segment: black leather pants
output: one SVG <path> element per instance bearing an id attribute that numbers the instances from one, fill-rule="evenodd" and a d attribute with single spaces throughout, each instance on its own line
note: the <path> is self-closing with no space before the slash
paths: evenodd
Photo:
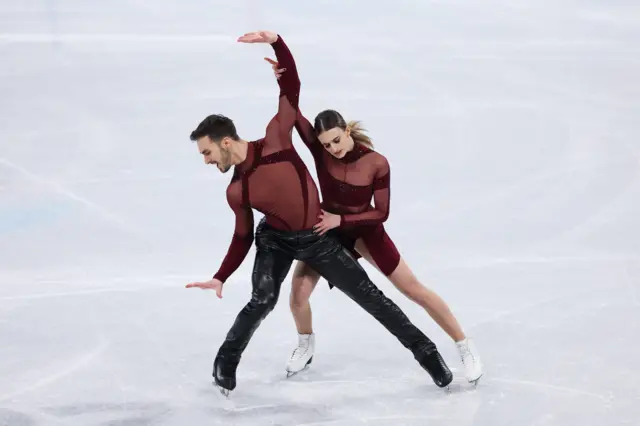
<path id="1" fill-rule="evenodd" d="M 401 309 L 378 289 L 361 266 L 330 232 L 321 237 L 310 230 L 290 232 L 276 230 L 262 221 L 256 231 L 256 242 L 257 252 L 252 277 L 253 290 L 251 299 L 238 315 L 219 351 L 225 355 L 239 358 L 247 346 L 253 334 L 263 320 L 274 308 L 278 299 L 281 285 L 290 269 L 294 259 L 303 261 L 359 305 L 380 323 L 420 360 L 426 355 L 436 350 L 435 344 L 414 325 L 410 321 Z"/>

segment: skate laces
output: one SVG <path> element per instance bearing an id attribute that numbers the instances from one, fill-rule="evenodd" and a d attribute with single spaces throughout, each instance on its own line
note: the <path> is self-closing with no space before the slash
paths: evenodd
<path id="1" fill-rule="evenodd" d="M 308 350 L 308 346 L 309 348 L 308 342 L 304 342 L 307 344 L 303 344 L 303 342 L 300 342 L 299 344 L 294 350 L 291 357 L 292 359 L 300 357 L 306 353 Z"/>
<path id="2" fill-rule="evenodd" d="M 470 348 L 468 342 L 467 343 L 459 345 L 458 346 L 461 358 L 464 364 L 466 358 L 470 357 L 473 361 L 475 359 L 474 358 Z"/>

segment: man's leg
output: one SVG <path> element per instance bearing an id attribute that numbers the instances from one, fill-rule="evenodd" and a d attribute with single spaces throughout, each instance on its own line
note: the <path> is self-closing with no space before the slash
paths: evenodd
<path id="1" fill-rule="evenodd" d="M 293 259 L 290 255 L 270 247 L 263 247 L 259 241 L 252 276 L 253 291 L 251 299 L 238 315 L 218 352 L 214 365 L 213 375 L 218 385 L 229 391 L 234 389 L 236 385 L 236 369 L 243 352 L 246 348 L 252 336 L 263 320 L 274 308 L 278 299 L 281 285 L 291 267 Z"/>
<path id="2" fill-rule="evenodd" d="M 377 320 L 407 348 L 412 351 L 416 360 L 428 371 L 437 385 L 441 387 L 447 386 L 452 380 L 452 374 L 438 352 L 435 344 L 414 325 L 397 305 L 380 291 L 370 279 L 364 270 L 347 250 L 331 237 L 324 237 L 314 245 L 312 254 L 303 260 L 326 279 L 357 303 Z"/>

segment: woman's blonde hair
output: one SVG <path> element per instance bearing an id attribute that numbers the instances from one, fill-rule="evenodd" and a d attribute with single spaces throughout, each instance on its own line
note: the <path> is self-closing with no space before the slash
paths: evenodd
<path id="1" fill-rule="evenodd" d="M 316 135 L 319 135 L 324 132 L 337 127 L 345 131 L 348 130 L 355 143 L 358 143 L 367 147 L 373 150 L 373 145 L 372 141 L 368 135 L 366 135 L 366 129 L 363 128 L 360 121 L 350 121 L 347 123 L 344 119 L 341 114 L 334 110 L 326 110 L 319 113 L 314 120 L 314 127 Z"/>
<path id="2" fill-rule="evenodd" d="M 373 150 L 373 144 L 369 136 L 365 133 L 366 129 L 362 127 L 361 122 L 359 121 L 348 121 L 346 128 L 350 131 L 350 135 L 353 139 L 355 143 L 358 143 L 367 147 Z"/>

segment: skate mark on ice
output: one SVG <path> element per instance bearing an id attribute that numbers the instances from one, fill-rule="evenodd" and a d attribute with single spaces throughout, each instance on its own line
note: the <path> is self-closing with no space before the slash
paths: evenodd
<path id="1" fill-rule="evenodd" d="M 24 413 L 1 407 L 0 408 L 0 424 L 5 425 L 28 426 L 36 426 L 39 422 L 25 413 Z"/>
<path id="2" fill-rule="evenodd" d="M 21 412 L 11 409 L 0 407 L 0 425 L 5 426 L 19 426 L 62 425 L 66 425 L 67 423 L 55 417 L 39 411 L 36 409 Z"/>
<path id="3" fill-rule="evenodd" d="M 72 284 L 85 286 L 89 282 L 95 285 L 102 284 L 101 287 L 91 289 L 73 290 L 62 292 L 41 293 L 9 296 L 0 297 L 0 301 L 40 299 L 89 295 L 112 292 L 138 292 L 171 288 L 181 288 L 183 282 L 188 282 L 194 278 L 192 275 L 178 275 L 166 274 L 168 275 L 138 277 L 130 276 L 114 277 L 110 279 L 101 279 L 96 281 L 85 279 L 78 281 L 41 279 L 37 278 L 26 280 L 22 279 L 14 280 L 7 278 L 5 281 L 26 286 L 35 284 L 60 285 Z M 120 283 L 127 286 L 113 286 Z M 133 288 L 133 284 L 139 284 Z"/>
<path id="4" fill-rule="evenodd" d="M 88 290 L 82 290 L 66 292 L 37 294 L 33 295 L 13 296 L 9 296 L 0 298 L 1 301 L 22 300 L 43 299 L 61 297 L 78 296 L 100 294 L 100 293 L 123 292 L 127 293 L 134 292 L 148 291 L 150 288 L 141 288 L 131 289 L 115 287 L 113 288 L 104 288 Z"/>
<path id="5" fill-rule="evenodd" d="M 604 402 L 610 402 L 610 397 L 608 396 L 597 394 L 579 389 L 564 387 L 545 383 L 522 380 L 498 378 L 491 378 L 490 380 L 495 382 L 518 385 L 537 388 L 541 391 L 550 390 L 560 391 L 559 392 L 567 394 L 573 394 L 587 396 L 598 399 Z"/>
<path id="6" fill-rule="evenodd" d="M 260 405 L 241 407 L 234 406 L 232 407 L 226 408 L 226 411 L 238 413 L 254 411 L 259 410 L 266 410 L 281 409 L 281 405 L 270 404 L 266 404 L 264 405 Z"/>
<path id="7" fill-rule="evenodd" d="M 127 275 L 106 277 L 102 277 L 98 279 L 88 279 L 84 276 L 79 278 L 75 276 L 85 271 L 81 269 L 67 269 L 57 273 L 65 277 L 61 278 L 51 279 L 50 276 L 42 275 L 32 275 L 30 274 L 25 277 L 21 277 L 16 274 L 16 277 L 11 276 L 3 279 L 6 281 L 11 281 L 15 284 L 25 285 L 40 284 L 52 285 L 69 284 L 84 285 L 88 282 L 98 285 L 106 286 L 120 283 L 129 285 L 134 284 L 141 284 L 154 283 L 160 281 L 180 281 L 194 279 L 194 275 L 176 274 L 169 273 L 160 275 Z M 68 276 L 73 276 L 70 278 L 65 278 Z"/>
<path id="8" fill-rule="evenodd" d="M 593 263 L 597 262 L 608 263 L 617 262 L 621 263 L 630 262 L 640 262 L 640 257 L 631 255 L 627 256 L 612 255 L 610 256 L 533 256 L 511 257 L 495 257 L 488 259 L 479 258 L 455 264 L 433 267 L 432 270 L 445 271 L 464 269 L 491 268 L 504 265 L 508 266 L 522 264 L 544 264 L 567 263 Z"/>
<path id="9" fill-rule="evenodd" d="M 105 402 L 103 403 L 94 403 L 78 404 L 54 406 L 45 407 L 43 411 L 62 417 L 74 417 L 89 413 L 134 411 L 149 412 L 154 412 L 167 411 L 171 408 L 164 402 L 133 402 L 121 403 Z"/>
<path id="10" fill-rule="evenodd" d="M 443 416 L 433 415 L 389 415 L 385 416 L 355 417 L 343 419 L 302 423 L 296 423 L 295 426 L 318 426 L 329 425 L 334 426 L 343 424 L 346 426 L 350 426 L 356 424 L 368 424 L 381 421 L 394 421 L 398 422 L 403 420 L 408 421 L 441 420 L 447 418 Z M 399 425 L 403 423 L 395 423 Z"/>
<path id="11" fill-rule="evenodd" d="M 144 292 L 155 289 L 168 288 L 176 288 L 180 286 L 172 282 L 171 284 L 167 284 L 144 286 L 133 288 L 111 287 L 86 290 L 81 290 L 65 292 L 36 294 L 32 295 L 10 296 L 0 298 L 0 301 L 25 300 L 53 298 L 91 295 L 103 293 L 129 293 Z"/>
<path id="12" fill-rule="evenodd" d="M 63 378 L 88 365 L 104 352 L 110 344 L 109 342 L 105 340 L 89 352 L 81 355 L 71 362 L 64 368 L 53 374 L 44 377 L 34 383 L 0 396 L 0 401 L 4 401 L 11 398 L 28 393 L 35 390 L 49 385 Z"/>
<path id="13" fill-rule="evenodd" d="M 131 226 L 114 214 L 110 212 L 101 206 L 76 194 L 70 190 L 41 176 L 37 175 L 18 165 L 4 158 L 0 158 L 0 163 L 6 167 L 16 171 L 28 178 L 29 180 L 46 187 L 59 194 L 67 197 L 83 205 L 91 211 L 96 213 L 107 221 L 128 232 L 138 233 L 137 229 Z"/>
<path id="14" fill-rule="evenodd" d="M 240 406 L 234 400 L 233 394 L 222 406 L 209 409 L 208 411 L 218 418 L 224 418 L 225 424 L 259 424 L 255 419 L 260 419 L 269 418 L 273 424 L 291 424 L 291 416 L 300 419 L 312 419 L 319 423 L 330 421 L 335 418 L 329 411 L 325 405 L 311 404 L 300 402 L 296 403 L 289 400 L 279 402 L 271 404 Z M 244 422 L 250 420 L 254 420 L 254 422 L 248 423 Z"/>
<path id="15" fill-rule="evenodd" d="M 291 378 L 273 381 L 271 383 L 283 388 L 302 386 L 306 388 L 311 386 L 316 387 L 321 387 L 327 385 L 337 385 L 356 386 L 360 388 L 371 386 L 373 384 L 379 385 L 384 384 L 388 385 L 399 386 L 404 389 L 409 384 L 421 388 L 425 385 L 431 385 L 433 381 L 427 376 L 421 377 L 414 374 L 408 374 L 395 377 L 367 377 L 359 379 L 344 380 L 319 379 L 315 378 L 311 379 L 295 380 Z M 455 377 L 450 386 L 452 393 L 459 391 L 466 392 L 465 386 L 468 382 L 463 379 Z M 460 369 L 455 366 L 451 366 L 450 369 L 454 375 L 458 374 Z M 441 390 L 437 387 L 434 391 L 438 392 Z"/>
<path id="16" fill-rule="evenodd" d="M 65 421 L 60 424 L 67 424 L 70 419 L 90 415 L 100 415 L 102 421 L 101 425 L 116 425 L 120 426 L 129 425 L 144 425 L 159 424 L 163 418 L 169 417 L 172 413 L 172 408 L 164 402 L 128 402 L 118 403 L 111 402 L 65 405 L 44 407 L 42 412 L 46 413 L 55 418 L 61 418 Z"/>
<path id="17" fill-rule="evenodd" d="M 500 312 L 489 318 L 470 324 L 469 329 L 497 321 L 505 317 L 517 314 L 521 314 L 526 311 L 547 304 L 551 304 L 563 301 L 567 299 L 573 299 L 577 300 L 578 297 L 592 294 L 592 290 L 553 297 L 548 298 L 523 305 L 517 308 Z"/>
<path id="18" fill-rule="evenodd" d="M 402 376 L 404 377 L 392 378 L 376 378 L 374 377 L 366 379 L 344 380 L 319 380 L 315 379 L 306 381 L 306 380 L 295 380 L 288 379 L 282 382 L 286 386 L 302 386 L 306 387 L 313 386 L 336 385 L 350 385 L 359 386 L 386 383 L 386 384 L 397 383 L 406 384 L 409 377 Z"/>

